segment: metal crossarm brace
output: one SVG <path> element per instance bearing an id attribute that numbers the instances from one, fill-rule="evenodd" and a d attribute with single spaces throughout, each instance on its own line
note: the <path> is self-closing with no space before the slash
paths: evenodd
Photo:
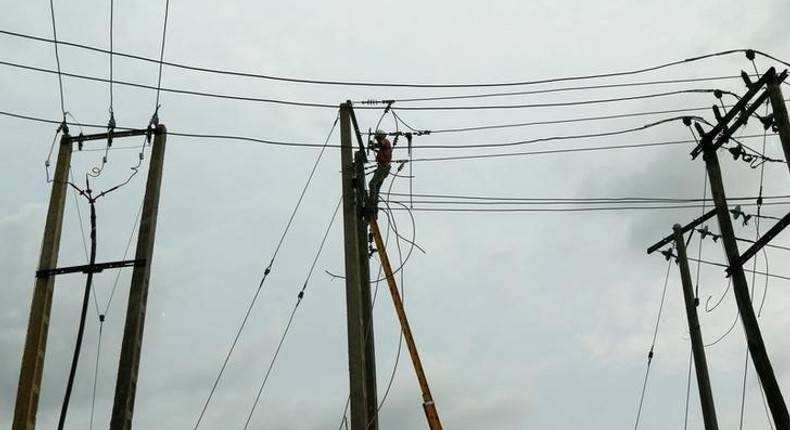
<path id="1" fill-rule="evenodd" d="M 135 130 L 118 131 L 114 131 L 110 133 L 104 133 L 85 135 L 69 136 L 66 140 L 69 142 L 80 142 L 96 140 L 104 140 L 110 137 L 115 138 L 124 137 L 143 136 L 151 133 L 155 135 L 160 132 L 156 129 L 151 130 L 147 129 L 133 129 Z"/>
<path id="2" fill-rule="evenodd" d="M 139 259 L 141 260 L 134 260 L 116 261 L 91 265 L 82 265 L 59 268 L 38 270 L 36 273 L 36 278 L 45 278 L 49 276 L 72 273 L 76 273 L 80 272 L 85 273 L 99 273 L 106 269 L 130 267 L 140 267 L 145 264 L 145 260 Z"/>

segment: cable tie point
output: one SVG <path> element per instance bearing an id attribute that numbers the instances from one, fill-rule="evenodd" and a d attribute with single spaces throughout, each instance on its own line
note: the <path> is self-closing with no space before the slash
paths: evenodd
<path id="1" fill-rule="evenodd" d="M 751 49 L 747 49 L 745 52 L 745 55 L 748 60 L 753 61 L 755 58 L 755 51 Z"/>

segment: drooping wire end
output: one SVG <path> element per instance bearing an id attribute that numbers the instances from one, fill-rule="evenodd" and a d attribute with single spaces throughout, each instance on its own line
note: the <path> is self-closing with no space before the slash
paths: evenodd
<path id="1" fill-rule="evenodd" d="M 112 108 L 109 109 L 110 116 L 107 127 L 108 133 L 108 147 L 112 147 L 113 135 L 112 137 L 115 127 L 116 129 L 116 121 L 114 116 L 114 112 Z"/>
<path id="2" fill-rule="evenodd" d="M 151 138 L 155 129 L 159 124 L 158 110 L 162 105 L 158 104 L 149 122 L 146 132 L 146 141 L 149 145 L 151 142 Z"/>
<path id="3" fill-rule="evenodd" d="M 63 134 L 69 134 L 69 128 L 66 119 L 67 112 L 64 112 L 62 121 L 59 125 L 56 131 L 57 132 L 63 132 Z"/>

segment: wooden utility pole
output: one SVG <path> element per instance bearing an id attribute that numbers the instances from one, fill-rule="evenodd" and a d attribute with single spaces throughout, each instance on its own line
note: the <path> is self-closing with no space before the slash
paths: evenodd
<path id="1" fill-rule="evenodd" d="M 704 422 L 706 430 L 718 430 L 718 426 L 714 403 L 709 376 L 706 357 L 696 308 L 697 304 L 693 291 L 694 290 L 691 278 L 683 234 L 683 229 L 679 224 L 675 224 L 673 228 L 675 245 L 677 250 L 677 260 L 679 265 L 686 311 L 691 340 L 692 352 L 694 360 L 696 375 Z"/>
<path id="2" fill-rule="evenodd" d="M 166 129 L 164 125 L 157 125 L 155 132 L 139 230 L 136 251 L 136 260 L 145 262 L 134 267 L 132 277 L 119 365 L 114 402 L 110 426 L 110 430 L 127 430 L 131 429 L 140 357 L 142 347 L 150 274 L 158 212 L 159 200 L 166 140 Z"/>
<path id="3" fill-rule="evenodd" d="M 350 392 L 350 421 L 352 430 L 375 430 L 377 426 L 377 400 L 375 380 L 375 357 L 370 295 L 369 270 L 366 235 L 366 227 L 363 216 L 362 205 L 364 198 L 364 170 L 361 164 L 364 153 L 357 153 L 356 162 L 353 153 L 351 126 L 353 112 L 350 103 L 340 104 L 341 156 L 344 225 L 345 267 L 348 337 Z"/>
<path id="4" fill-rule="evenodd" d="M 35 426 L 43 372 L 54 287 L 55 275 L 36 277 L 25 344 L 23 353 L 12 430 L 33 430 Z M 69 136 L 65 133 L 61 138 L 46 220 L 39 263 L 39 270 L 54 269 L 57 265 L 70 164 L 72 152 L 72 144 Z"/>
<path id="5" fill-rule="evenodd" d="M 749 350 L 757 373 L 763 387 L 768 404 L 775 423 L 778 430 L 790 430 L 790 417 L 764 344 L 757 319 L 753 309 L 746 278 L 742 266 L 734 263 L 739 261 L 740 256 L 729 212 L 721 174 L 721 170 L 715 146 L 708 142 L 703 145 L 702 150 L 720 229 L 724 249 L 730 264 L 730 273 L 732 277 L 733 291 L 743 326 Z"/>

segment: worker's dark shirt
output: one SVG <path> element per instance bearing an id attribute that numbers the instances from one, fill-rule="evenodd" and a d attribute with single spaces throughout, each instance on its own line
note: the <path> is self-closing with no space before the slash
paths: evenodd
<path id="1" fill-rule="evenodd" d="M 379 148 L 377 153 L 376 160 L 379 164 L 387 165 L 391 163 L 392 157 L 392 147 L 391 142 L 386 138 L 384 138 L 379 141 Z"/>

